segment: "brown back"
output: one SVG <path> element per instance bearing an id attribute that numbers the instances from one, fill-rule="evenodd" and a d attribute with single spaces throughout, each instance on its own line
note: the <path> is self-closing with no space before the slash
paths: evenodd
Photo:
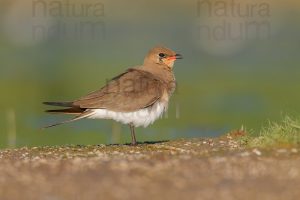
<path id="1" fill-rule="evenodd" d="M 168 92 L 168 84 L 164 82 L 160 79 L 149 72 L 139 69 L 131 68 L 124 73 L 114 78 L 105 86 L 99 90 L 91 93 L 73 102 L 73 106 L 79 107 L 85 109 L 96 109 L 100 108 L 107 109 L 118 112 L 130 112 L 153 105 L 157 101 L 163 96 L 165 92 Z"/>

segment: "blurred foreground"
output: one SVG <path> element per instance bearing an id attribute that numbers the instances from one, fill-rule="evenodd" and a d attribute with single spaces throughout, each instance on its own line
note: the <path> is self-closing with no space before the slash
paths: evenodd
<path id="1" fill-rule="evenodd" d="M 300 194 L 299 188 L 300 184 L 300 148 L 292 148 L 267 150 L 253 149 L 245 149 L 229 136 L 216 139 L 204 139 L 180 140 L 169 142 L 159 142 L 152 144 L 141 144 L 136 147 L 121 145 L 76 146 L 56 147 L 24 148 L 13 150 L 0 150 L 0 172 L 1 176 L 0 183 L 0 199 L 18 200 L 19 199 L 71 200 L 100 199 L 112 200 L 117 199 L 142 199 L 147 200 L 158 199 L 221 199 L 225 200 L 244 199 L 270 199 L 274 200 L 288 199 L 298 199 Z"/>

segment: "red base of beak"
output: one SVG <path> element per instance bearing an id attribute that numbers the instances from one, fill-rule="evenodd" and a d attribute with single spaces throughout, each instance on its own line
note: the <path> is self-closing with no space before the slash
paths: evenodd
<path id="1" fill-rule="evenodd" d="M 169 60 L 173 60 L 182 59 L 183 58 L 182 55 L 178 54 L 176 54 L 176 55 L 168 57 L 167 59 Z"/>

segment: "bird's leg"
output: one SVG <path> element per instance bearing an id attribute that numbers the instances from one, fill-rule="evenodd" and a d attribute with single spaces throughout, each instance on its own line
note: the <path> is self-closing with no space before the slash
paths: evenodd
<path id="1" fill-rule="evenodd" d="M 131 132 L 131 137 L 132 141 L 131 139 L 131 145 L 135 146 L 136 145 L 137 145 L 135 134 L 135 129 L 133 128 L 135 128 L 133 124 L 129 124 Z"/>

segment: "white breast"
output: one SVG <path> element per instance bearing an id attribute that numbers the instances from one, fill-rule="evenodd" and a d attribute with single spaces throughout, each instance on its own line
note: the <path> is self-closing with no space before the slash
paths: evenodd
<path id="1" fill-rule="evenodd" d="M 136 127 L 142 126 L 147 127 L 148 125 L 153 123 L 156 119 L 160 117 L 167 108 L 167 103 L 163 102 L 158 102 L 153 105 L 153 106 L 136 111 L 132 112 L 116 112 L 105 109 L 93 109 L 94 113 L 88 118 L 95 119 L 112 119 L 116 121 L 120 122 L 124 124 L 129 124 L 131 123 Z"/>

